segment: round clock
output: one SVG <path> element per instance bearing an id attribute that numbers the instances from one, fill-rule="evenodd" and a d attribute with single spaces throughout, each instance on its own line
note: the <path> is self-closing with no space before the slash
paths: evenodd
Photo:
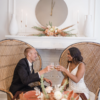
<path id="1" fill-rule="evenodd" d="M 37 5 L 35 11 L 36 17 L 40 24 L 44 26 L 45 26 L 50 22 L 51 22 L 53 26 L 59 26 L 66 20 L 68 13 L 68 9 L 66 3 L 65 4 L 64 0 L 40 0 Z"/>

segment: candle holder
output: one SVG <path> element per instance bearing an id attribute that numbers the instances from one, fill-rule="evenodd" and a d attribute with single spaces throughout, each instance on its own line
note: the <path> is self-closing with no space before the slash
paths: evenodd
<path id="1" fill-rule="evenodd" d="M 21 32 L 23 32 L 23 21 L 21 19 Z"/>
<path id="2" fill-rule="evenodd" d="M 79 21 L 77 21 L 77 37 L 79 34 Z"/>
<path id="3" fill-rule="evenodd" d="M 25 33 L 27 33 L 27 25 L 25 25 Z"/>

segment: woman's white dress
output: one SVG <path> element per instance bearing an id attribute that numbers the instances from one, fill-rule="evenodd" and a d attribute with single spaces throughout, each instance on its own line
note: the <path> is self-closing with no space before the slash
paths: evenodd
<path id="1" fill-rule="evenodd" d="M 87 99 L 94 100 L 95 99 L 95 94 L 91 92 L 88 89 L 87 86 L 85 85 L 85 82 L 84 82 L 84 74 L 83 76 L 78 83 L 76 83 L 69 78 L 69 87 L 67 88 L 68 91 L 71 91 L 72 89 L 75 93 L 84 93 L 87 98 Z M 71 74 L 76 75 L 78 70 L 79 64 L 71 71 Z M 70 72 L 69 70 L 69 65 L 67 69 Z M 92 95 L 92 97 L 90 98 L 90 95 Z M 81 100 L 81 98 L 78 99 Z M 70 64 L 69 64 L 70 65 Z M 91 99 L 92 98 L 92 99 Z"/>

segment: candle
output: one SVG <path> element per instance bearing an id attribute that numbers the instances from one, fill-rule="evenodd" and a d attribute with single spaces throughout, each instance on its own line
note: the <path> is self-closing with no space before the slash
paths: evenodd
<path id="1" fill-rule="evenodd" d="M 27 12 L 26 15 L 26 19 L 25 24 L 27 27 Z"/>
<path id="2" fill-rule="evenodd" d="M 23 21 L 23 8 L 21 11 L 21 21 Z"/>
<path id="3" fill-rule="evenodd" d="M 15 14 L 15 0 L 13 0 L 13 14 Z"/>
<path id="4" fill-rule="evenodd" d="M 77 22 L 79 22 L 79 9 L 77 12 Z"/>
<path id="5" fill-rule="evenodd" d="M 90 12 L 91 8 L 91 0 L 88 0 L 88 15 L 90 15 L 91 11 Z"/>

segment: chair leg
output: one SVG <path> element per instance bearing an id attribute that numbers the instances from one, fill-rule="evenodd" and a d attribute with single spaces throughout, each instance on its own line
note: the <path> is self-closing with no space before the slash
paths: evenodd
<path id="1" fill-rule="evenodd" d="M 12 99 L 9 95 L 8 93 L 7 95 L 7 100 L 12 100 Z"/>

